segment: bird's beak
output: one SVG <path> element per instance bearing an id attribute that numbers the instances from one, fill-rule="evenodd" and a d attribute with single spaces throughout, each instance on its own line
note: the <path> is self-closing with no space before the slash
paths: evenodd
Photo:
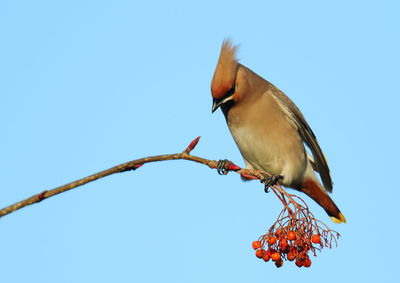
<path id="1" fill-rule="evenodd" d="M 213 102 L 212 109 L 212 113 L 213 113 L 223 104 L 223 100 L 221 99 L 215 99 L 214 97 Z"/>
<path id="2" fill-rule="evenodd" d="M 231 96 L 223 98 L 217 98 L 219 99 L 213 98 L 212 113 L 214 113 L 220 106 L 228 101 L 233 99 L 233 95 L 231 95 Z"/>

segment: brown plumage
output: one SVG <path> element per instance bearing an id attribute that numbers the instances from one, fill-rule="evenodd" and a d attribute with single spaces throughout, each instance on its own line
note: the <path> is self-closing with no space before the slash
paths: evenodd
<path id="1" fill-rule="evenodd" d="M 213 100 L 213 113 L 217 108 L 221 107 L 232 135 L 245 161 L 247 168 L 261 170 L 284 177 L 279 181 L 282 185 L 304 192 L 324 208 L 334 222 L 345 222 L 344 216 L 329 196 L 327 192 L 332 192 L 332 182 L 328 165 L 324 155 L 313 132 L 299 109 L 286 95 L 273 85 L 246 67 L 238 63 L 236 59 L 236 48 L 230 40 L 224 40 L 219 58 L 211 84 L 211 89 Z M 307 154 L 304 144 L 311 150 L 312 157 Z M 319 173 L 323 186 L 319 181 L 315 172 Z"/>

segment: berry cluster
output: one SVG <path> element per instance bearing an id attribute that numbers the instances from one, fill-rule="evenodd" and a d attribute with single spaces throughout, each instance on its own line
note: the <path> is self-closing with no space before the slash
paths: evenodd
<path id="1" fill-rule="evenodd" d="M 299 267 L 310 267 L 312 262 L 307 252 L 311 251 L 315 256 L 315 250 L 323 248 L 323 239 L 320 235 L 307 233 L 306 235 L 297 231 L 286 229 L 280 229 L 280 228 L 273 232 L 272 231 L 260 237 L 260 239 L 252 243 L 253 250 L 256 250 L 255 255 L 266 262 L 272 260 L 278 268 L 282 266 L 285 260 L 290 261 L 295 261 L 295 264 Z"/>
<path id="2" fill-rule="evenodd" d="M 271 186 L 264 180 L 266 191 L 271 190 L 283 204 L 283 208 L 274 223 L 265 235 L 260 236 L 258 240 L 253 242 L 253 247 L 256 251 L 256 256 L 267 262 L 271 260 L 278 268 L 282 266 L 285 261 L 294 261 L 298 267 L 310 267 L 312 263 L 309 253 L 316 256 L 316 250 L 320 251 L 325 247 L 330 248 L 337 243 L 340 234 L 328 228 L 328 226 L 313 216 L 304 200 L 297 196 L 287 193 L 280 185 Z"/>

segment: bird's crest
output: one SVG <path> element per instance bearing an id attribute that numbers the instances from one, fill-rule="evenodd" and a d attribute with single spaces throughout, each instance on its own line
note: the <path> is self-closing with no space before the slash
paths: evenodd
<path id="1" fill-rule="evenodd" d="M 238 64 L 236 57 L 237 46 L 233 44 L 231 40 L 227 39 L 223 41 L 218 61 L 213 78 L 211 84 L 211 90 L 213 98 L 221 98 L 232 88 L 235 83 Z"/>

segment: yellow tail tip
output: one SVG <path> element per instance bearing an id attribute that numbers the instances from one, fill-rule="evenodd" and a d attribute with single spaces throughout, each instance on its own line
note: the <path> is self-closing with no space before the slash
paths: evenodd
<path id="1" fill-rule="evenodd" d="M 336 223 L 346 223 L 346 220 L 343 214 L 341 212 L 339 215 L 339 218 L 334 217 L 332 216 L 330 217 L 333 222 Z"/>

